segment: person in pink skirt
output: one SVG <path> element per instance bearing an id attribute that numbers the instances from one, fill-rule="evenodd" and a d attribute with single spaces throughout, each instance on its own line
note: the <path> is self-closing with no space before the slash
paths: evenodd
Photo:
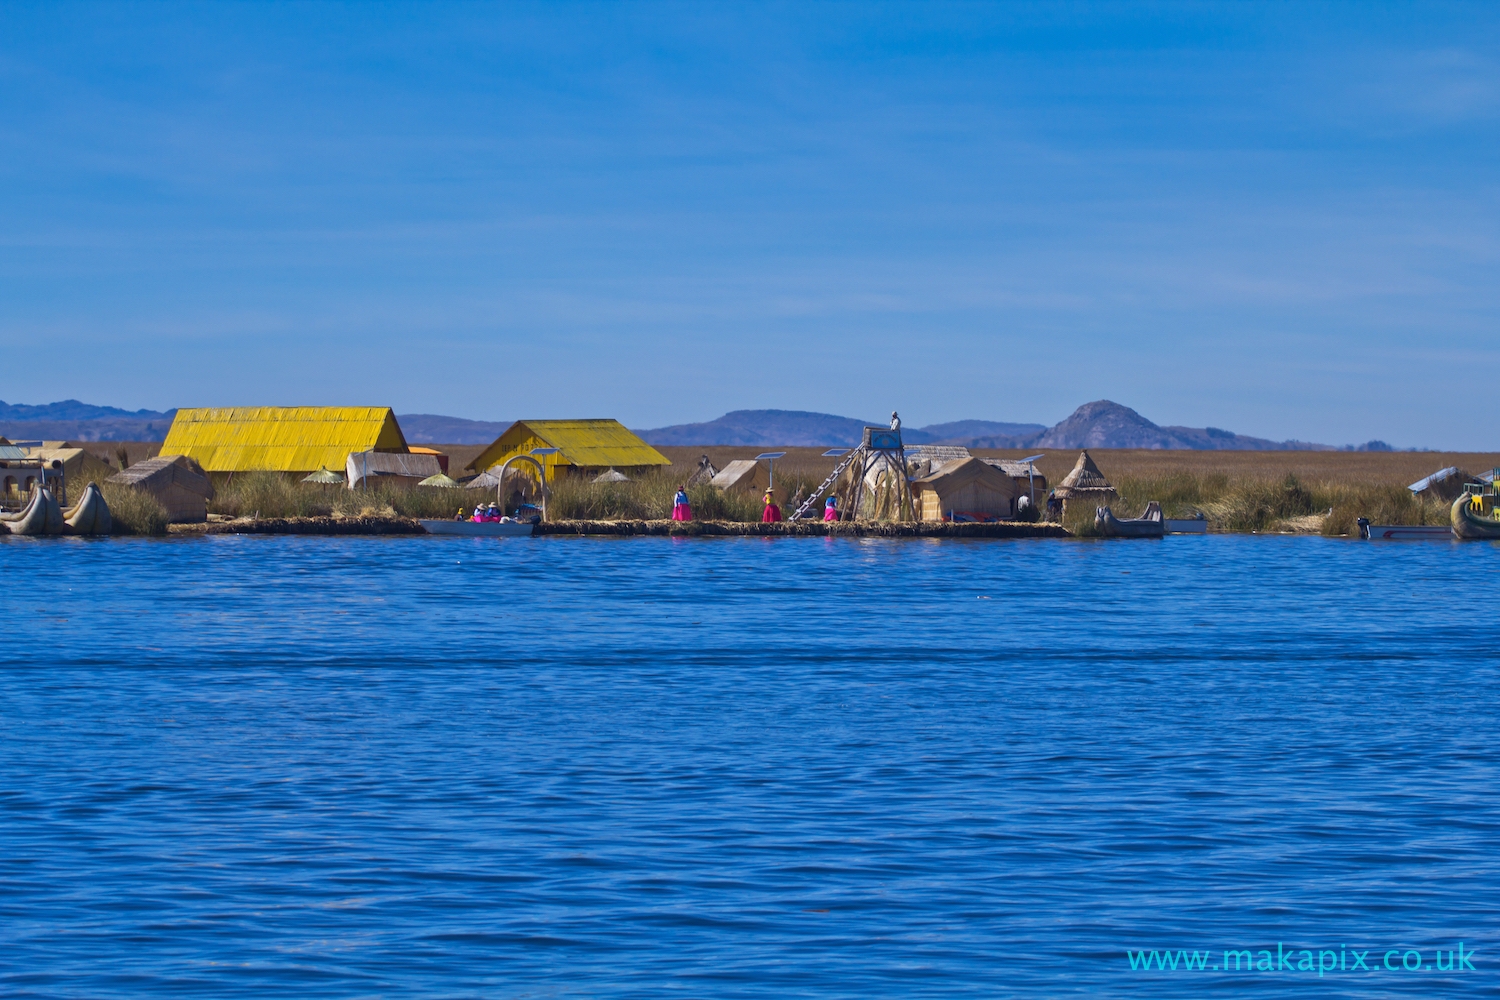
<path id="1" fill-rule="evenodd" d="M 825 502 L 825 510 L 823 518 L 825 522 L 840 520 L 840 512 L 837 505 L 837 497 L 830 495 Z"/>
<path id="2" fill-rule="evenodd" d="M 764 496 L 764 500 L 765 506 L 762 519 L 763 523 L 773 523 L 782 521 L 782 515 L 779 506 L 776 504 L 773 490 L 768 488 Z"/>
<path id="3" fill-rule="evenodd" d="M 672 513 L 672 521 L 689 521 L 693 519 L 688 496 L 684 486 L 680 486 L 674 497 L 674 505 Z"/>

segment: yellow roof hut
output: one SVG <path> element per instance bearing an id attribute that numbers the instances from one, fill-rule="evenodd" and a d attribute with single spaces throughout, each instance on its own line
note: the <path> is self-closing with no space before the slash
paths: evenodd
<path id="1" fill-rule="evenodd" d="M 1014 516 L 1016 499 L 1024 492 L 1012 477 L 977 458 L 969 457 L 948 462 L 935 472 L 912 482 L 920 518 L 924 521 L 1009 519 Z"/>
<path id="2" fill-rule="evenodd" d="M 351 453 L 369 451 L 400 454 L 408 453 L 407 444 L 390 407 L 249 407 L 179 409 L 162 446 L 162 453 L 187 455 L 211 473 L 266 471 L 308 474 L 320 468 L 342 469 Z"/>
<path id="3" fill-rule="evenodd" d="M 631 476 L 655 467 L 670 466 L 672 462 L 614 419 L 578 419 L 574 420 L 525 420 L 515 422 L 466 467 L 482 474 L 515 455 L 528 453 L 534 449 L 557 449 L 554 453 L 537 457 L 546 469 L 549 480 L 564 472 L 591 472 L 595 475 L 612 468 Z"/>

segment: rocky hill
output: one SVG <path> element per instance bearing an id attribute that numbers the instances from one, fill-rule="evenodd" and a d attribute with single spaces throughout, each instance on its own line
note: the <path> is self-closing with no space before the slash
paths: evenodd
<path id="1" fill-rule="evenodd" d="M 1216 428 L 1193 428 L 1157 425 L 1130 408 L 1106 399 L 1085 404 L 1064 420 L 1036 436 L 1009 446 L 1048 448 L 1107 448 L 1213 450 L 1332 450 L 1329 446 L 1297 441 L 1274 441 L 1241 435 Z"/>

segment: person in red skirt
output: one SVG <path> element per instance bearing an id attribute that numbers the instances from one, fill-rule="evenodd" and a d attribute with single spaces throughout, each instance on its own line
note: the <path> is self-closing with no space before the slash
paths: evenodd
<path id="1" fill-rule="evenodd" d="M 684 486 L 680 486 L 674 497 L 674 505 L 672 515 L 672 521 L 689 521 L 693 519 L 688 496 Z"/>
<path id="2" fill-rule="evenodd" d="M 768 488 L 764 496 L 765 506 L 762 519 L 763 523 L 782 522 L 782 515 L 779 506 L 776 504 L 773 490 Z"/>

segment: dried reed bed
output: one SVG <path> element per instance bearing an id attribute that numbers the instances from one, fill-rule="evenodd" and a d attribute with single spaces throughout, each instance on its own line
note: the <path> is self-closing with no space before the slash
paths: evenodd
<path id="1" fill-rule="evenodd" d="M 155 497 L 143 490 L 120 484 L 104 482 L 97 484 L 110 511 L 113 534 L 158 536 L 166 534 L 169 517 L 168 512 Z"/>
<path id="2" fill-rule="evenodd" d="M 388 517 L 453 518 L 460 507 L 470 512 L 475 505 L 496 500 L 494 490 L 480 490 L 394 487 L 381 485 L 368 490 L 350 490 L 343 486 L 301 483 L 297 478 L 269 472 L 258 472 L 227 477 L 214 475 L 216 495 L 209 503 L 208 512 L 233 517 L 254 516 L 264 518 L 384 516 Z"/>
<path id="3" fill-rule="evenodd" d="M 596 483 L 585 477 L 564 476 L 552 483 L 548 506 L 548 519 L 589 521 L 612 520 L 658 520 L 670 518 L 675 492 L 693 470 L 675 472 L 675 463 L 671 470 L 652 471 L 622 483 Z M 764 510 L 761 496 L 737 492 L 724 492 L 705 483 L 687 487 L 695 519 L 758 523 Z M 804 496 L 821 481 L 794 470 L 784 474 L 778 463 L 776 474 L 776 492 L 785 517 L 792 512 L 791 502 L 794 497 Z"/>

